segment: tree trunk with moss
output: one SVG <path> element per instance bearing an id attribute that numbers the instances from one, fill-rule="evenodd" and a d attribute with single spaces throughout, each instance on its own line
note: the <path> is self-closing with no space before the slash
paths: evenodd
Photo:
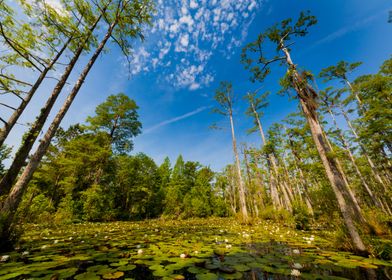
<path id="1" fill-rule="evenodd" d="M 244 182 L 243 182 L 241 169 L 239 156 L 237 146 L 235 135 L 233 118 L 232 114 L 232 110 L 230 109 L 229 115 L 231 128 L 232 140 L 233 150 L 235 157 L 235 163 L 238 182 L 238 188 L 240 204 L 240 209 L 244 223 L 248 221 L 248 213 L 246 203 L 246 198 Z"/>
<path id="2" fill-rule="evenodd" d="M 292 61 L 288 49 L 283 45 L 281 45 L 281 49 L 284 53 L 290 76 L 292 80 L 293 87 L 296 91 L 304 114 L 310 127 L 312 137 L 320 157 L 334 193 L 344 222 L 352 241 L 354 247 L 357 252 L 361 254 L 366 254 L 368 253 L 367 249 L 360 236 L 355 224 L 354 209 L 352 201 L 346 201 L 346 198 L 349 197 L 347 188 L 343 178 L 343 176 L 337 165 L 336 160 L 332 155 L 324 137 L 324 134 L 317 115 L 315 103 L 315 93 L 310 88 L 306 80 L 304 81 L 297 72 L 296 67 Z"/>
<path id="3" fill-rule="evenodd" d="M 270 189 L 270 193 L 272 200 L 273 205 L 275 209 L 280 209 L 282 205 L 281 204 L 279 197 L 278 189 L 277 172 L 275 166 L 276 166 L 275 162 L 276 160 L 273 154 L 267 154 L 266 157 L 269 169 L 270 185 L 269 184 Z M 266 140 L 263 128 L 258 114 L 257 113 L 253 103 L 250 103 L 254 116 L 256 122 L 262 142 L 263 147 L 266 143 Z"/>
<path id="4" fill-rule="evenodd" d="M 375 195 L 364 177 L 357 164 L 353 154 L 352 155 L 351 149 L 345 137 L 338 126 L 335 116 L 331 109 L 327 106 L 327 110 L 333 121 L 335 128 L 338 132 L 339 137 L 343 145 L 345 150 L 349 157 L 353 167 L 357 174 L 365 190 L 371 199 L 372 202 L 374 206 L 376 206 L 380 208 L 385 212 L 387 211 L 386 210 L 384 206 L 381 202 Z"/>
<path id="5" fill-rule="evenodd" d="M 368 154 L 357 133 L 354 127 L 351 122 L 349 117 L 346 112 L 340 104 L 339 108 L 346 121 L 360 148 L 362 153 L 365 157 L 371 168 L 371 171 L 373 175 L 377 181 L 384 189 L 384 191 L 388 191 L 388 188 L 386 183 L 382 177 L 379 173 L 373 161 Z"/>

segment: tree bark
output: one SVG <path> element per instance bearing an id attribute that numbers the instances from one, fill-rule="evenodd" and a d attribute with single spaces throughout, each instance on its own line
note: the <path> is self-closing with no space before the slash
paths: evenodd
<path id="1" fill-rule="evenodd" d="M 341 105 L 339 105 L 339 108 L 345 119 L 352 133 L 357 141 L 358 144 L 363 154 L 367 160 L 371 169 L 372 174 L 384 189 L 384 191 L 388 191 L 387 185 L 386 184 L 379 173 L 375 165 L 372 160 L 368 154 L 359 137 L 349 118 L 347 114 Z"/>
<path id="2" fill-rule="evenodd" d="M 376 197 L 370 187 L 367 183 L 360 170 L 351 151 L 351 149 L 346 139 L 338 126 L 335 116 L 332 111 L 326 103 L 327 110 L 331 117 L 333 121 L 335 127 L 338 132 L 339 136 L 340 139 L 343 144 L 344 148 L 349 156 L 351 162 L 361 182 L 372 201 L 375 206 L 380 207 L 385 213 L 386 211 L 384 207 L 381 203 Z"/>
<path id="3" fill-rule="evenodd" d="M 350 186 L 350 184 L 345 172 L 339 159 L 335 157 L 334 159 L 337 167 L 342 176 L 345 187 L 346 192 L 342 193 L 347 196 L 346 197 L 350 204 L 351 204 L 355 207 L 352 208 L 353 212 L 354 217 L 355 216 L 356 220 L 364 224 L 368 224 L 364 217 L 362 213 L 363 212 L 358 200 Z M 321 126 L 322 132 L 323 130 L 323 135 L 327 145 L 331 153 L 335 152 L 333 147 L 328 137 L 324 131 L 323 127 Z"/>
<path id="4" fill-rule="evenodd" d="M 110 38 L 114 28 L 117 24 L 117 20 L 110 25 L 106 34 L 83 70 L 73 88 L 60 109 L 45 134 L 36 151 L 32 156 L 30 161 L 24 170 L 17 182 L 12 188 L 9 194 L 1 205 L 0 215 L 4 218 L 4 224 L 1 238 L 7 238 L 10 231 L 15 213 L 25 190 L 40 162 L 49 147 L 51 140 L 55 134 L 61 122 L 85 80 L 89 72 L 109 39 Z"/>
<path id="5" fill-rule="evenodd" d="M 312 202 L 310 198 L 307 184 L 305 180 L 305 178 L 303 172 L 301 168 L 298 168 L 300 175 L 301 180 L 303 188 L 304 188 L 304 196 L 305 202 L 309 211 L 312 216 L 314 216 L 314 212 Z"/>
<path id="6" fill-rule="evenodd" d="M 277 176 L 277 172 L 275 167 L 276 165 L 274 156 L 269 154 L 270 155 L 266 155 L 266 159 L 268 164 L 269 170 L 270 184 L 270 193 L 272 200 L 273 205 L 275 209 L 280 209 L 281 207 L 281 203 L 279 198 L 278 187 Z M 250 104 L 257 124 L 262 142 L 262 146 L 266 145 L 266 140 L 263 128 L 258 114 L 253 103 L 251 101 Z"/>
<path id="7" fill-rule="evenodd" d="M 311 215 L 314 216 L 314 212 L 308 189 L 308 185 L 307 183 L 301 167 L 302 161 L 302 160 L 298 153 L 294 148 L 292 137 L 291 137 L 289 133 L 289 143 L 294 159 L 295 168 L 299 174 L 300 180 L 300 185 L 301 183 L 303 189 L 305 204 L 306 204 Z M 302 196 L 299 190 L 300 199 L 301 198 L 302 200 Z"/>
<path id="8" fill-rule="evenodd" d="M 249 201 L 251 211 L 252 215 L 257 217 L 258 215 L 258 209 L 256 200 L 256 196 L 254 192 L 252 181 L 252 178 L 250 172 L 250 168 L 248 160 L 248 155 L 247 148 L 245 145 L 243 148 L 243 152 L 245 165 L 248 185 L 247 190 L 248 188 L 248 192 L 247 196 Z M 251 195 L 248 194 L 251 192 Z"/>
<path id="9" fill-rule="evenodd" d="M 240 162 L 237 147 L 234 128 L 234 124 L 232 114 L 232 110 L 230 109 L 229 115 L 230 121 L 232 138 L 233 150 L 235 156 L 236 170 L 238 178 L 239 199 L 240 201 L 240 208 L 244 222 L 248 222 L 248 213 L 246 205 L 245 189 L 242 178 Z"/>
<path id="10" fill-rule="evenodd" d="M 41 110 L 39 115 L 30 129 L 25 136 L 21 145 L 15 155 L 14 159 L 6 173 L 2 178 L 0 182 L 0 195 L 7 194 L 11 188 L 20 171 L 25 164 L 25 162 L 33 146 L 41 131 L 50 112 L 62 90 L 66 82 L 84 49 L 86 44 L 96 27 L 102 17 L 101 14 L 90 28 L 86 38 L 80 45 L 75 54 L 69 63 L 59 81 L 56 85 L 50 96 Z"/>
<path id="11" fill-rule="evenodd" d="M 313 92 L 310 92 L 308 83 L 302 80 L 298 73 L 289 53 L 288 49 L 281 44 L 281 49 L 284 53 L 288 67 L 293 79 L 293 86 L 298 95 L 302 109 L 310 127 L 312 137 L 317 149 L 322 162 L 338 203 L 343 219 L 356 251 L 361 254 L 368 254 L 367 249 L 362 240 L 355 225 L 352 214 L 353 210 L 353 206 L 347 203 L 344 194 L 348 192 L 344 183 L 342 174 L 337 166 L 335 159 L 331 156 L 329 148 L 323 135 L 323 131 L 318 119 L 316 108 L 309 103 L 310 101 L 314 101 Z"/>
<path id="12" fill-rule="evenodd" d="M 62 47 L 60 50 L 47 66 L 43 70 L 36 81 L 30 89 L 22 100 L 19 106 L 13 113 L 7 121 L 7 122 L 4 126 L 0 131 L 0 146 L 3 145 L 10 132 L 24 111 L 24 110 L 45 78 L 47 74 L 53 67 L 57 62 L 73 39 L 73 36 L 71 36 Z"/>
<path id="13" fill-rule="evenodd" d="M 346 77 L 345 79 L 344 77 L 344 81 L 347 85 L 349 89 L 354 95 L 358 103 L 360 109 L 363 109 L 363 104 L 357 92 L 355 91 L 354 90 L 351 84 Z"/>

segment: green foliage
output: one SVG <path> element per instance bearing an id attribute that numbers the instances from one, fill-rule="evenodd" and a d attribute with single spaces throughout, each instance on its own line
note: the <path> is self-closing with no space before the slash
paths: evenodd
<path id="1" fill-rule="evenodd" d="M 319 75 L 319 77 L 323 78 L 324 80 L 322 81 L 327 82 L 331 80 L 336 79 L 346 82 L 348 78 L 347 75 L 348 74 L 352 72 L 363 63 L 359 62 L 349 63 L 345 61 L 340 61 L 335 65 L 337 66 L 330 66 L 326 68 L 322 69 L 322 70 Z"/>
<path id="2" fill-rule="evenodd" d="M 252 83 L 258 81 L 263 82 L 265 79 L 271 71 L 271 64 L 279 61 L 283 63 L 287 58 L 278 54 L 270 58 L 265 56 L 263 51 L 267 39 L 275 45 L 278 53 L 287 47 L 293 37 L 300 37 L 305 36 L 308 32 L 308 28 L 317 23 L 317 19 L 308 11 L 306 12 L 301 12 L 296 22 L 294 24 L 291 18 L 286 19 L 275 25 L 269 28 L 263 33 L 261 33 L 255 41 L 248 44 L 243 48 L 241 56 L 241 61 L 244 65 L 246 69 L 252 73 L 251 79 Z"/>
<path id="3" fill-rule="evenodd" d="M 128 152 L 132 150 L 133 146 L 132 138 L 138 135 L 141 131 L 141 124 L 138 120 L 138 116 L 137 111 L 138 107 L 134 101 L 124 94 L 122 93 L 115 95 L 111 95 L 101 104 L 97 106 L 94 117 L 88 117 L 86 121 L 90 124 L 88 128 L 94 131 L 103 131 L 107 133 L 110 139 L 110 142 L 113 146 L 115 152 L 122 153 Z"/>
<path id="4" fill-rule="evenodd" d="M 392 101 L 391 93 L 392 89 L 392 73 L 390 65 L 392 62 L 392 57 L 384 62 L 380 69 L 379 73 L 372 75 L 368 75 L 362 76 L 356 79 L 353 86 L 360 96 L 363 103 L 361 114 L 357 121 L 358 125 L 357 130 L 362 142 L 367 144 L 367 145 L 376 155 L 380 153 L 381 150 L 392 146 L 392 129 L 391 125 L 392 121 L 392 109 L 390 105 Z"/>
<path id="5" fill-rule="evenodd" d="M 277 210 L 272 206 L 267 206 L 260 211 L 259 217 L 264 220 L 269 220 L 277 222 L 286 222 L 291 223 L 291 213 L 284 209 Z"/>
<path id="6" fill-rule="evenodd" d="M 381 259 L 391 261 L 392 259 L 392 245 L 390 242 L 386 242 L 383 240 L 377 240 L 375 244 L 373 246 L 374 253 L 376 257 Z"/>
<path id="7" fill-rule="evenodd" d="M 57 223 L 61 224 L 61 223 L 65 224 L 74 222 L 78 221 L 78 220 L 75 214 L 75 203 L 70 194 L 67 194 L 60 202 L 57 208 L 57 210 L 54 216 L 54 221 Z"/>
<path id="8" fill-rule="evenodd" d="M 253 118 L 254 126 L 254 127 L 248 130 L 248 133 L 252 133 L 258 130 L 259 129 L 258 124 L 258 122 L 263 115 L 263 111 L 262 110 L 268 106 L 268 102 L 267 99 L 270 93 L 268 91 L 258 96 L 256 91 L 254 92 L 250 92 L 243 98 L 247 100 L 248 104 L 249 102 L 249 106 L 247 109 L 245 113 L 246 115 Z"/>
<path id="9" fill-rule="evenodd" d="M 125 219 L 137 219 L 157 217 L 162 208 L 162 195 L 160 191 L 159 178 L 156 165 L 153 160 L 144 154 L 138 154 L 135 156 L 119 156 L 116 160 L 117 170 L 113 181 L 114 187 L 113 192 L 116 210 L 118 214 L 118 218 Z"/>
<path id="10" fill-rule="evenodd" d="M 218 88 L 215 92 L 214 98 L 218 104 L 220 106 L 218 107 L 213 109 L 213 112 L 216 113 L 224 115 L 231 115 L 234 101 L 235 98 L 231 83 L 226 81 L 222 81 L 224 82 L 220 82 L 220 86 Z"/>
<path id="11" fill-rule="evenodd" d="M 105 221 L 105 214 L 108 206 L 105 200 L 105 196 L 103 195 L 102 190 L 99 185 L 94 185 L 82 192 L 81 198 L 83 202 L 83 218 L 88 221 Z"/>
<path id="12" fill-rule="evenodd" d="M 295 225 L 295 228 L 299 230 L 309 230 L 310 228 L 311 220 L 311 216 L 307 208 L 303 203 L 297 202 L 293 204 L 293 211 L 292 213 Z"/>
<path id="13" fill-rule="evenodd" d="M 22 202 L 19 208 L 19 219 L 24 222 L 28 222 L 46 224 L 52 224 L 52 217 L 55 211 L 52 201 L 42 193 L 36 194 L 40 191 L 35 188 L 30 188 L 28 193 L 25 195 L 25 199 Z"/>
<path id="14" fill-rule="evenodd" d="M 1 146 L 0 147 L 0 176 L 2 176 L 5 172 L 6 170 L 4 165 L 4 161 L 9 158 L 11 151 L 11 149 L 5 145 Z"/>
<path id="15" fill-rule="evenodd" d="M 184 198 L 184 212 L 186 216 L 191 217 L 210 217 L 213 211 L 213 206 L 210 201 L 212 197 L 211 190 L 211 182 L 214 177 L 214 173 L 208 168 L 206 167 L 201 169 L 196 172 L 195 184 L 187 193 Z"/>

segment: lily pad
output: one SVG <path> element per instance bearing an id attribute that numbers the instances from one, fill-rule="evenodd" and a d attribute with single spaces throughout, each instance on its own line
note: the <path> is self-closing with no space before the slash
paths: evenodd
<path id="1" fill-rule="evenodd" d="M 80 274 L 76 275 L 74 279 L 77 280 L 98 280 L 101 278 L 98 275 L 92 272 L 87 272 Z"/>
<path id="2" fill-rule="evenodd" d="M 196 277 L 197 280 L 218 280 L 219 278 L 216 274 L 212 273 L 206 273 L 202 274 L 197 274 Z"/>
<path id="3" fill-rule="evenodd" d="M 102 275 L 103 279 L 107 280 L 114 279 L 118 279 L 124 276 L 124 272 L 120 271 L 116 271 L 118 272 L 109 273 Z"/>

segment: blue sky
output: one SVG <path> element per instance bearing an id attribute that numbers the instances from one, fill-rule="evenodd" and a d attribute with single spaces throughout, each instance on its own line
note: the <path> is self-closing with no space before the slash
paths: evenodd
<path id="1" fill-rule="evenodd" d="M 295 63 L 315 73 L 341 60 L 365 62 L 352 77 L 357 75 L 376 72 L 380 64 L 392 54 L 392 24 L 388 24 L 388 11 L 392 9 L 391 0 L 345 0 L 314 1 L 306 0 L 281 0 L 277 1 L 241 0 L 157 0 L 158 4 L 153 27 L 146 31 L 146 40 L 144 44 L 135 43 L 135 51 L 129 74 L 127 66 L 119 51 L 113 46 L 111 51 L 100 58 L 63 122 L 62 126 L 84 121 L 87 116 L 93 114 L 95 106 L 104 101 L 108 95 L 123 92 L 135 100 L 139 106 L 140 119 L 143 124 L 143 133 L 135 139 L 135 149 L 133 153 L 143 152 L 155 159 L 159 165 L 166 155 L 174 162 L 178 155 L 182 154 L 186 160 L 198 161 L 218 171 L 233 161 L 231 138 L 227 120 L 223 116 L 211 114 L 211 109 L 215 104 L 213 100 L 214 92 L 221 80 L 231 81 L 238 96 L 261 86 L 249 82 L 249 74 L 240 63 L 241 48 L 256 38 L 258 34 L 273 24 L 288 17 L 295 17 L 303 10 L 310 10 L 318 19 L 318 24 L 312 27 L 308 36 L 298 39 L 293 47 L 292 54 Z M 277 69 L 263 84 L 265 90 L 273 91 L 262 121 L 265 127 L 279 121 L 296 108 L 297 102 L 275 94 L 279 90 L 278 81 L 284 69 Z M 235 126 L 238 142 L 246 142 L 250 145 L 260 145 L 260 139 L 255 135 L 247 135 L 245 131 L 253 124 L 244 115 L 246 104 L 239 98 L 235 111 Z M 36 97 L 20 123 L 30 121 L 44 101 L 45 93 Z M 15 146 L 19 143 L 24 126 L 18 125 L 7 144 Z M 212 130 L 208 127 L 216 122 L 223 130 Z M 62 103 L 60 99 L 55 109 Z M 79 71 L 84 63 L 82 59 Z"/>

